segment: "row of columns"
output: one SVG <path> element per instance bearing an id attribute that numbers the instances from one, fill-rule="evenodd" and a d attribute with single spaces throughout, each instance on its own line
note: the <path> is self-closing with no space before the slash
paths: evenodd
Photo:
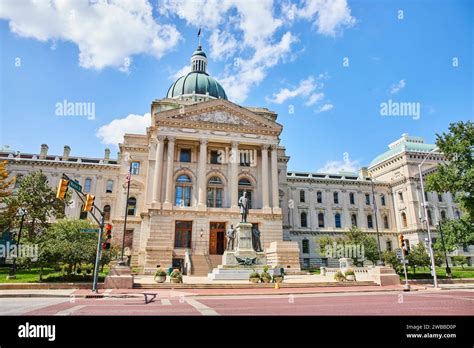
<path id="1" fill-rule="evenodd" d="M 271 207 L 278 209 L 279 209 L 278 172 L 277 151 L 277 146 L 272 144 L 270 159 L 271 170 L 269 170 L 269 158 L 268 154 L 270 146 L 266 144 L 261 148 L 262 168 L 262 203 L 264 211 L 271 211 Z M 207 184 L 206 179 L 207 163 L 207 151 L 208 139 L 201 139 L 198 161 L 197 189 L 198 195 L 198 209 L 205 209 L 207 204 Z M 155 163 L 153 183 L 152 205 L 159 208 L 161 204 L 162 179 L 163 168 L 164 136 L 159 135 L 156 142 Z M 166 162 L 166 182 L 165 199 L 162 207 L 167 209 L 171 208 L 173 197 L 173 173 L 175 141 L 174 137 L 167 136 L 168 142 Z M 229 186 L 231 202 L 231 208 L 238 208 L 238 175 L 239 161 L 238 150 L 239 142 L 231 142 L 233 158 L 230 162 L 228 168 Z M 271 176 L 271 182 L 272 202 L 271 206 L 269 200 L 270 194 L 269 190 L 270 174 Z"/>

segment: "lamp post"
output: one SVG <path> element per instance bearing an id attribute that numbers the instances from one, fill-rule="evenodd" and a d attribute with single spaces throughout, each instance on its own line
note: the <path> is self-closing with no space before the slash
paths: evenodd
<path id="1" fill-rule="evenodd" d="M 122 266 L 126 266 L 126 263 L 124 259 L 125 236 L 126 232 L 127 221 L 128 211 L 128 207 L 130 190 L 130 186 L 132 171 L 132 161 L 130 156 L 128 156 L 129 168 L 129 170 L 126 178 L 127 182 L 127 187 L 125 205 L 125 209 L 124 224 L 122 240 L 121 259 L 122 260 L 118 262 L 118 265 Z"/>
<path id="2" fill-rule="evenodd" d="M 21 217 L 20 224 L 17 241 L 16 244 L 16 254 L 17 254 L 13 259 L 13 261 L 11 269 L 7 278 L 10 279 L 15 279 L 16 277 L 15 272 L 16 274 L 16 260 L 19 252 L 19 248 L 24 221 L 25 217 L 27 213 L 27 210 L 23 208 L 19 208 L 17 212 L 17 215 Z"/>
<path id="3" fill-rule="evenodd" d="M 380 240 L 378 224 L 377 211 L 376 201 L 375 197 L 374 184 L 373 179 L 370 177 L 372 193 L 373 208 L 375 220 L 376 229 L 377 241 L 378 251 L 379 261 L 379 265 L 383 265 L 383 262 L 381 256 L 381 251 Z"/>
<path id="4" fill-rule="evenodd" d="M 435 266 L 434 255 L 432 245 L 432 240 L 431 236 L 430 225 L 428 217 L 428 210 L 427 203 L 425 199 L 425 195 L 423 177 L 421 168 L 423 164 L 430 155 L 439 149 L 436 147 L 429 152 L 428 152 L 422 161 L 418 166 L 420 180 L 422 199 L 424 210 L 424 219 L 426 223 L 427 229 L 428 239 L 428 243 L 429 251 L 434 282 L 434 288 L 438 288 L 438 283 L 437 279 Z"/>

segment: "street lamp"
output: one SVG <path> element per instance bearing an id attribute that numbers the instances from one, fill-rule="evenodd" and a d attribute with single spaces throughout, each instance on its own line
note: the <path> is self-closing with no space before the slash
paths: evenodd
<path id="1" fill-rule="evenodd" d="M 130 155 L 128 155 L 126 161 L 129 165 L 129 171 L 128 171 L 126 179 L 127 183 L 127 187 L 125 203 L 125 211 L 124 222 L 123 231 L 122 242 L 121 255 L 121 259 L 118 263 L 119 266 L 126 266 L 126 263 L 124 259 L 125 237 L 127 225 L 128 210 L 129 198 L 130 190 L 130 186 L 132 171 L 132 163 L 133 163 Z"/>
<path id="2" fill-rule="evenodd" d="M 432 270 L 433 274 L 434 284 L 434 288 L 438 288 L 438 284 L 437 279 L 435 266 L 434 255 L 432 245 L 432 241 L 430 227 L 428 216 L 428 210 L 427 203 L 425 199 L 425 195 L 423 178 L 421 169 L 423 164 L 430 155 L 434 152 L 438 150 L 438 147 L 434 147 L 430 152 L 428 152 L 422 161 L 418 166 L 420 180 L 422 199 L 424 210 L 424 219 L 426 223 L 427 228 L 428 240 L 428 244 Z"/>
<path id="3" fill-rule="evenodd" d="M 27 210 L 23 208 L 19 208 L 16 215 L 21 217 L 20 225 L 16 245 L 16 254 L 17 254 L 13 259 L 13 261 L 11 269 L 8 276 L 7 275 L 7 279 L 15 279 L 16 277 L 15 272 L 16 274 L 16 259 L 19 252 L 19 248 L 24 221 L 25 217 L 27 213 Z"/>
<path id="4" fill-rule="evenodd" d="M 381 265 L 383 265 L 384 264 L 381 257 L 381 251 L 380 240 L 378 224 L 377 211 L 376 201 L 375 197 L 374 184 L 373 179 L 370 177 L 372 193 L 373 208 L 375 221 L 376 229 L 378 252 L 379 260 L 378 264 Z"/>

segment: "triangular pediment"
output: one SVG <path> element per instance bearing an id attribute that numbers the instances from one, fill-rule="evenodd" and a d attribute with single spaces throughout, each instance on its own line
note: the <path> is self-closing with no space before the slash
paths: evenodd
<path id="1" fill-rule="evenodd" d="M 282 132 L 282 126 L 276 122 L 226 100 L 218 99 L 185 106 L 161 112 L 155 114 L 155 121 L 157 126 L 170 126 L 192 128 L 239 131 L 247 133 L 254 133 L 278 135 Z"/>

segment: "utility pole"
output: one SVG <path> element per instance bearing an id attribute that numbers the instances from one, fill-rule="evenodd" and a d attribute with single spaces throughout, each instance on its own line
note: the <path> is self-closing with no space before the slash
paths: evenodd
<path id="1" fill-rule="evenodd" d="M 7 279 L 15 279 L 16 277 L 16 260 L 18 256 L 21 237 L 24 221 L 25 217 L 27 213 L 26 209 L 22 208 L 19 208 L 17 214 L 21 216 L 20 226 L 19 229 L 18 236 L 16 244 L 16 254 L 17 254 L 13 259 L 13 261 L 11 269 L 8 276 L 7 275 Z"/>

